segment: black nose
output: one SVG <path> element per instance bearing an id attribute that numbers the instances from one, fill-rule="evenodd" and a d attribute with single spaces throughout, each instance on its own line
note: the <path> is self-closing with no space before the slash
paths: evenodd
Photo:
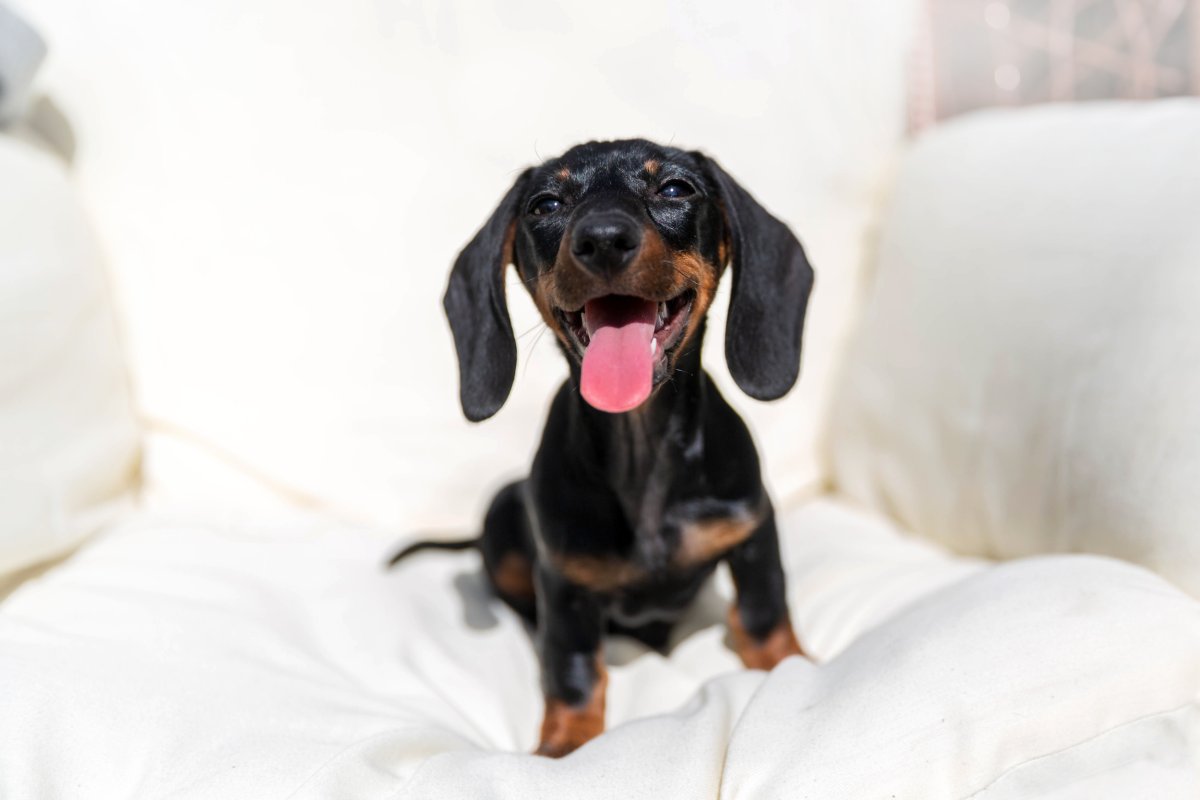
<path id="1" fill-rule="evenodd" d="M 640 224 L 625 214 L 611 211 L 591 213 L 576 223 L 571 234 L 571 251 L 578 262 L 591 271 L 604 276 L 612 275 L 629 266 L 642 243 L 642 229 Z"/>

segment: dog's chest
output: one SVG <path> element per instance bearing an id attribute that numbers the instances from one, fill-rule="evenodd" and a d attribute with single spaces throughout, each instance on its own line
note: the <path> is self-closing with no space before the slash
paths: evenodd
<path id="1" fill-rule="evenodd" d="M 759 523 L 758 517 L 744 508 L 727 516 L 699 519 L 679 525 L 678 539 L 672 561 L 679 568 L 687 568 L 706 563 L 720 557 L 734 547 L 749 538 Z"/>
<path id="2" fill-rule="evenodd" d="M 624 458 L 611 465 L 610 478 L 617 498 L 632 531 L 631 551 L 627 558 L 644 572 L 650 574 L 689 569 L 716 559 L 750 536 L 761 520 L 761 515 L 749 500 L 719 500 L 700 477 L 703 473 L 703 436 L 699 433 L 686 438 L 674 430 L 656 440 L 650 437 L 642 438 L 640 447 L 630 448 Z"/>
<path id="3" fill-rule="evenodd" d="M 553 559 L 556 567 L 574 583 L 602 593 L 674 579 L 684 574 L 707 568 L 733 548 L 750 537 L 761 522 L 761 515 L 750 502 L 734 501 L 725 502 L 706 498 L 698 500 L 667 502 L 655 500 L 653 513 L 641 507 L 634 523 L 625 532 L 611 531 L 612 539 L 607 553 L 555 553 Z"/>

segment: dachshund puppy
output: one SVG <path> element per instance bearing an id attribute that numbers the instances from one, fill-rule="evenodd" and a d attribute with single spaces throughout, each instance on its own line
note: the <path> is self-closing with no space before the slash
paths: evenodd
<path id="1" fill-rule="evenodd" d="M 705 317 L 727 264 L 733 271 L 725 347 L 729 370 L 742 392 L 764 401 L 785 395 L 798 377 L 803 322 L 814 275 L 797 238 L 712 160 L 701 154 L 634 140 L 583 144 L 521 175 L 454 264 L 444 302 L 459 360 L 461 405 L 468 420 L 483 421 L 502 407 L 514 381 L 517 353 L 505 295 L 506 265 L 513 263 L 569 363 L 570 377 L 556 394 L 529 477 L 503 488 L 490 505 L 480 538 L 468 542 L 415 544 L 391 562 L 423 549 L 479 549 L 495 594 L 534 624 L 546 706 L 537 753 L 561 757 L 603 731 L 606 675 L 601 649 L 605 630 L 630 635 L 656 648 L 664 648 L 673 625 L 720 562 L 727 561 L 738 593 L 728 617 L 735 647 L 747 667 L 766 669 L 801 650 L 789 621 L 773 508 L 761 481 L 758 456 L 748 430 L 700 366 Z"/>

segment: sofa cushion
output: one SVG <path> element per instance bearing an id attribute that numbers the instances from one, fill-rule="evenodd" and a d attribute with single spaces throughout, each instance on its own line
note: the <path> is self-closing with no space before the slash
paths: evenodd
<path id="1" fill-rule="evenodd" d="M 25 109 L 29 91 L 37 70 L 46 54 L 46 43 L 23 19 L 0 2 L 0 127 L 20 118 Z"/>
<path id="2" fill-rule="evenodd" d="M 1040 797 L 1073 789 L 1089 799 L 1196 796 L 1200 676 L 1200 605 L 1145 569 L 1092 555 L 1044 557 L 1001 565 L 951 556 L 930 543 L 902 536 L 887 521 L 823 500 L 780 519 L 792 615 L 802 642 L 818 663 L 790 659 L 770 674 L 740 669 L 722 624 L 731 584 L 724 573 L 696 607 L 665 657 L 621 637 L 607 640 L 609 732 L 561 762 L 532 756 L 541 709 L 537 664 L 528 631 L 517 616 L 484 591 L 476 553 L 429 554 L 386 573 L 387 537 L 310 520 L 266 529 L 158 516 L 133 518 L 37 582 L 26 583 L 0 610 L 0 793 L 4 797 L 154 797 L 559 798 L 872 797 L 885 787 L 884 797 Z"/>
<path id="3" fill-rule="evenodd" d="M 139 463 L 139 436 L 105 277 L 93 236 L 60 163 L 23 144 L 0 135 L 0 575 L 48 559 L 77 544 L 125 504 Z"/>
<path id="4" fill-rule="evenodd" d="M 1112 555 L 1149 566 L 1200 595 L 1200 254 L 1200 99 L 1098 104 L 981 113 L 934 131 L 913 148 L 901 170 L 883 227 L 873 289 L 837 400 L 828 442 L 834 481 L 845 494 L 960 552 L 1005 558 L 1045 552 L 1084 551 Z"/>

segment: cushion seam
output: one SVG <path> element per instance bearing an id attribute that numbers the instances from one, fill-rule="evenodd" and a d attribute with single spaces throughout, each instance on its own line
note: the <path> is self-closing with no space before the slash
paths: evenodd
<path id="1" fill-rule="evenodd" d="M 979 788 L 962 797 L 961 800 L 971 800 L 1016 770 L 1041 760 L 1060 754 L 1098 739 L 1115 731 L 1152 719 L 1177 713 L 1191 707 L 1197 707 L 1197 696 L 1187 702 L 1176 707 L 1143 715 L 1112 726 L 1090 736 L 1057 749 L 1031 757 L 1008 767 Z"/>

